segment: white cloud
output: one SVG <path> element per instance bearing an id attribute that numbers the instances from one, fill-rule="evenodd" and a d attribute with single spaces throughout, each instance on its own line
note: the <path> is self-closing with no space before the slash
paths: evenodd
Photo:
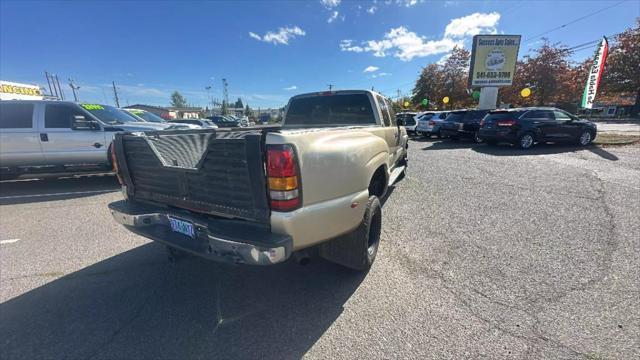
<path id="1" fill-rule="evenodd" d="M 354 46 L 353 44 L 353 40 L 345 39 L 346 40 L 341 40 L 340 45 L 341 50 L 343 51 L 360 53 L 365 51 L 365 48 L 358 46 Z"/>
<path id="2" fill-rule="evenodd" d="M 392 74 L 384 72 L 379 72 L 381 73 L 374 74 L 370 77 L 374 79 L 380 77 L 388 76 L 392 75 Z"/>
<path id="3" fill-rule="evenodd" d="M 287 87 L 282 90 L 290 91 L 298 89 L 297 88 L 297 86 L 296 85 L 292 85 L 292 86 Z"/>
<path id="4" fill-rule="evenodd" d="M 451 55 L 451 53 L 448 53 L 444 55 L 435 63 L 439 65 L 444 65 L 448 59 Z"/>
<path id="5" fill-rule="evenodd" d="M 476 13 L 460 18 L 452 19 L 446 27 L 445 32 L 445 37 L 458 37 L 473 36 L 482 33 L 496 33 L 497 31 L 496 26 L 501 16 L 498 12 L 493 12 L 491 13 Z"/>
<path id="6" fill-rule="evenodd" d="M 339 12 L 337 11 L 333 11 L 331 15 L 326 22 L 331 23 L 334 21 L 338 18 Z"/>
<path id="7" fill-rule="evenodd" d="M 373 5 L 367 9 L 367 13 L 372 14 L 373 14 L 377 11 L 377 7 L 374 5 Z"/>
<path id="8" fill-rule="evenodd" d="M 367 66 L 369 67 L 365 68 L 363 72 L 365 73 L 368 72 L 374 72 L 378 70 L 380 68 L 373 66 Z"/>
<path id="9" fill-rule="evenodd" d="M 322 0 L 320 1 L 326 8 L 331 9 L 337 7 L 341 2 L 341 0 Z"/>
<path id="10" fill-rule="evenodd" d="M 396 2 L 400 4 L 404 4 L 404 6 L 409 7 L 416 5 L 419 1 L 417 0 L 397 0 Z"/>
<path id="11" fill-rule="evenodd" d="M 462 47 L 466 38 L 481 33 L 497 33 L 496 27 L 500 18 L 500 14 L 495 13 L 476 13 L 460 18 L 452 19 L 446 27 L 444 36 L 437 40 L 428 40 L 403 26 L 394 28 L 387 32 L 381 40 L 370 40 L 355 44 L 353 40 L 347 39 L 341 41 L 339 46 L 342 51 L 359 53 L 364 52 L 370 52 L 377 57 L 394 56 L 404 61 L 409 61 L 414 58 L 447 53 L 457 46 Z"/>
<path id="12" fill-rule="evenodd" d="M 253 32 L 249 32 L 249 36 L 257 40 L 265 42 L 269 42 L 277 45 L 279 44 L 288 45 L 290 39 L 292 39 L 298 36 L 305 36 L 306 32 L 297 26 L 293 27 L 289 27 L 279 28 L 277 32 L 268 31 L 265 35 L 261 36 Z"/>
<path id="13" fill-rule="evenodd" d="M 393 56 L 397 57 L 404 61 L 408 61 L 416 57 L 422 57 L 447 52 L 457 45 L 461 46 L 463 42 L 446 38 L 439 40 L 426 40 L 415 33 L 402 26 L 388 31 L 382 40 L 370 40 L 363 43 L 363 46 L 354 46 L 352 40 L 343 40 L 340 45 L 342 51 L 359 52 L 372 52 L 375 57 L 386 57 L 390 51 L 393 51 Z"/>

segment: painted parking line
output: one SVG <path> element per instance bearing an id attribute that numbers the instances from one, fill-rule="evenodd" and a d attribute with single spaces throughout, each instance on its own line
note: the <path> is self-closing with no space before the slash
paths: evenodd
<path id="1" fill-rule="evenodd" d="M 4 196 L 0 196 L 0 200 L 11 199 L 27 198 L 44 197 L 64 196 L 71 195 L 75 195 L 92 194 L 99 193 L 116 192 L 120 189 L 111 189 L 109 190 L 95 190 L 91 191 L 73 192 L 64 192 L 58 193 L 40 194 L 24 195 Z"/>
<path id="2" fill-rule="evenodd" d="M 6 240 L 0 240 L 0 244 L 9 244 L 14 243 L 20 240 L 21 239 L 8 239 Z"/>

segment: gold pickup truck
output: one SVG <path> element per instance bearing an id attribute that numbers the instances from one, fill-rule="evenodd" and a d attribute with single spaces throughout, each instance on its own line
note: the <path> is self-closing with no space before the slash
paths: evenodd
<path id="1" fill-rule="evenodd" d="M 355 90 L 311 93 L 295 96 L 288 102 L 282 126 L 272 127 L 190 130 L 116 134 L 112 156 L 125 199 L 109 204 L 114 219 L 133 232 L 167 245 L 170 253 L 185 252 L 215 260 L 240 264 L 267 265 L 283 262 L 293 256 L 301 260 L 313 253 L 339 264 L 357 270 L 365 270 L 370 267 L 377 253 L 382 223 L 380 198 L 385 195 L 388 185 L 405 172 L 407 161 L 407 134 L 402 124 L 398 124 L 389 100 L 372 91 Z"/>

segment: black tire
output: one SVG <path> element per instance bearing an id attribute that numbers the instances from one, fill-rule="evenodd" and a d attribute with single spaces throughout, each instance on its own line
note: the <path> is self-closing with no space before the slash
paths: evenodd
<path id="1" fill-rule="evenodd" d="M 588 130 L 582 130 L 576 140 L 576 144 L 579 146 L 588 146 L 593 140 L 594 139 L 593 132 Z"/>
<path id="2" fill-rule="evenodd" d="M 430 139 L 432 134 L 428 132 L 422 132 L 422 136 L 427 139 Z"/>
<path id="3" fill-rule="evenodd" d="M 436 136 L 438 139 L 442 139 L 442 136 L 439 130 L 437 133 L 436 131 Z"/>
<path id="4" fill-rule="evenodd" d="M 457 142 L 459 139 L 459 137 L 457 136 L 451 136 L 449 137 L 450 141 Z"/>
<path id="5" fill-rule="evenodd" d="M 475 143 L 482 143 L 483 141 L 479 136 L 479 132 L 475 132 L 473 136 L 473 139 Z"/>
<path id="6" fill-rule="evenodd" d="M 515 145 L 521 149 L 526 150 L 532 148 L 535 143 L 535 135 L 529 132 L 524 134 L 519 137 L 517 142 Z"/>
<path id="7" fill-rule="evenodd" d="M 320 256 L 329 261 L 353 270 L 360 271 L 365 271 L 369 269 L 375 260 L 379 246 L 382 223 L 382 214 L 380 200 L 375 196 L 370 196 L 367 203 L 363 219 L 360 225 L 352 232 L 323 244 L 319 248 L 319 252 Z"/>
<path id="8" fill-rule="evenodd" d="M 497 141 L 493 140 L 486 140 L 488 141 L 484 141 L 487 145 L 491 146 L 495 146 L 499 143 Z"/>

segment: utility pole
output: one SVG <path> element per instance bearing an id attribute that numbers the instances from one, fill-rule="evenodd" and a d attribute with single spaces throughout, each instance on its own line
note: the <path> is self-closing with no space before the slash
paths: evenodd
<path id="1" fill-rule="evenodd" d="M 78 97 L 76 91 L 80 89 L 80 86 L 77 86 L 71 78 L 69 78 L 68 80 L 69 82 L 69 86 L 71 87 L 73 94 L 75 103 L 76 102 L 78 102 Z"/>
<path id="2" fill-rule="evenodd" d="M 213 115 L 213 101 L 211 96 L 211 92 L 212 86 L 205 86 L 205 90 L 207 91 L 207 103 L 211 103 L 212 105 L 212 107 L 209 115 Z M 208 108 L 208 105 L 207 106 Z"/>
<path id="3" fill-rule="evenodd" d="M 119 100 L 118 95 L 117 89 L 114 81 L 112 81 L 114 96 L 115 101 L 117 109 L 118 108 L 120 108 Z"/>
<path id="4" fill-rule="evenodd" d="M 331 92 L 333 87 L 333 84 L 328 84 L 329 90 L 329 92 Z"/>
<path id="5" fill-rule="evenodd" d="M 226 78 L 224 78 L 222 79 L 223 89 L 223 100 L 226 104 L 227 106 L 229 105 L 228 90 L 228 84 Z"/>

